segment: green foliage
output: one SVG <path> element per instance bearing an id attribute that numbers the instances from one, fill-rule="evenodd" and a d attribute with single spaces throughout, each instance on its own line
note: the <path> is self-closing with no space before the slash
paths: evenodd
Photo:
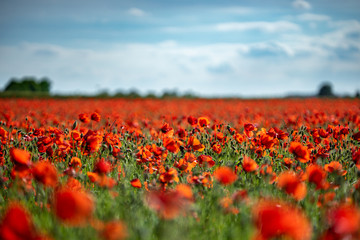
<path id="1" fill-rule="evenodd" d="M 38 80 L 36 78 L 32 77 L 23 77 L 22 79 L 18 79 L 14 78 L 10 79 L 9 83 L 5 86 L 4 92 L 26 92 L 49 93 L 50 91 L 51 84 L 49 79 L 45 78 Z"/>
<path id="2" fill-rule="evenodd" d="M 319 90 L 318 96 L 321 97 L 331 97 L 335 96 L 332 90 L 332 87 L 330 83 L 323 83 Z"/>

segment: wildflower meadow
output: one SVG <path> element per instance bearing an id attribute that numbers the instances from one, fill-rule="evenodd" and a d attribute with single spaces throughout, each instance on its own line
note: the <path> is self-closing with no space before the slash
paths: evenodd
<path id="1" fill-rule="evenodd" d="M 2 98 L 0 105 L 0 239 L 20 240 L 61 239 L 183 239 L 285 239 L 300 240 L 319 239 L 324 240 L 349 239 L 360 239 L 360 99 L 257 99 L 253 100 L 227 99 L 45 99 L 10 99 Z"/>

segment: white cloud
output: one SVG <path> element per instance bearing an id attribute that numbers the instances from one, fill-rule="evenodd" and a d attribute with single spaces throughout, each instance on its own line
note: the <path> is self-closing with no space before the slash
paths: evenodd
<path id="1" fill-rule="evenodd" d="M 186 46 L 173 41 L 167 41 L 155 44 L 122 44 L 110 46 L 106 49 L 74 49 L 54 45 L 34 44 L 25 44 L 13 47 L 0 47 L 0 78 L 5 80 L 13 77 L 32 76 L 41 77 L 46 76 L 53 80 L 53 89 L 58 92 L 82 92 L 92 93 L 105 88 L 114 92 L 118 89 L 130 89 L 134 87 L 143 93 L 152 90 L 158 93 L 163 89 L 177 89 L 183 92 L 189 89 L 201 94 L 233 94 L 237 93 L 247 96 L 264 94 L 271 95 L 280 95 L 290 90 L 308 91 L 315 90 L 322 80 L 327 79 L 336 85 L 338 80 L 353 81 L 352 85 L 348 83 L 348 89 L 340 84 L 345 89 L 337 89 L 351 92 L 354 86 L 360 88 L 355 79 L 360 73 L 360 55 L 354 55 L 354 60 L 346 62 L 342 59 L 334 57 L 334 49 L 347 47 L 344 42 L 351 46 L 352 42 L 339 33 L 334 34 L 333 39 L 326 41 L 321 36 L 315 37 L 310 37 L 297 33 L 275 42 L 264 42 L 245 44 L 220 43 L 216 44 L 197 46 Z"/>
<path id="2" fill-rule="evenodd" d="M 220 43 L 205 45 L 184 45 L 173 40 L 150 44 L 109 44 L 106 49 L 93 47 L 81 49 L 65 47 L 56 45 L 30 43 L 13 46 L 0 46 L 0 80 L 5 81 L 13 77 L 31 76 L 40 77 L 46 76 L 53 80 L 53 90 L 60 92 L 80 92 L 92 93 L 105 88 L 114 92 L 118 89 L 130 89 L 134 87 L 144 93 L 150 90 L 160 93 L 162 89 L 177 89 L 183 92 L 190 89 L 197 93 L 221 95 L 238 93 L 247 96 L 264 94 L 271 95 L 280 95 L 290 90 L 308 91 L 315 90 L 322 80 L 332 81 L 338 91 L 346 91 L 351 93 L 356 89 L 360 89 L 358 78 L 360 74 L 360 22 L 354 21 L 330 21 L 329 26 L 331 31 L 313 36 L 306 35 L 301 31 L 282 33 L 276 40 L 267 40 L 249 43 Z M 258 24 L 254 24 L 252 29 L 259 29 Z M 339 84 L 346 80 L 349 84 Z M 1 88 L 6 84 L 2 81 Z"/>
<path id="3" fill-rule="evenodd" d="M 298 9 L 302 9 L 307 10 L 311 9 L 311 7 L 310 3 L 304 0 L 296 0 L 292 2 L 293 7 L 294 7 Z"/>
<path id="4" fill-rule="evenodd" d="M 304 13 L 306 14 L 302 14 L 298 16 L 298 19 L 302 21 L 329 21 L 332 19 L 329 16 L 325 15 L 318 14 Z"/>
<path id="5" fill-rule="evenodd" d="M 296 31 L 300 29 L 299 26 L 293 23 L 286 21 L 268 22 L 262 21 L 258 21 L 256 22 L 235 22 L 223 23 L 215 25 L 215 29 L 218 31 L 240 31 L 255 30 L 259 30 L 265 32 L 275 32 L 292 31 Z"/>
<path id="6" fill-rule="evenodd" d="M 140 17 L 146 16 L 146 15 L 145 11 L 142 10 L 138 8 L 130 8 L 128 11 L 129 14 L 133 16 Z"/>
<path id="7" fill-rule="evenodd" d="M 252 22 L 228 22 L 211 25 L 194 26 L 188 27 L 166 27 L 162 28 L 163 31 L 173 33 L 199 32 L 210 32 L 217 31 L 221 32 L 240 31 L 246 31 L 255 30 L 263 32 L 272 33 L 278 32 L 297 31 L 301 29 L 297 24 L 287 21 L 265 22 L 267 21 L 254 21 Z"/>

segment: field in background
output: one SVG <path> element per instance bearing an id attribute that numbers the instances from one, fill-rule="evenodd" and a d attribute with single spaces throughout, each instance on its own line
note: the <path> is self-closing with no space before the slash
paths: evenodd
<path id="1" fill-rule="evenodd" d="M 224 100 L 188 99 L 42 99 L 0 99 L 0 239 L 267 239 L 283 237 L 290 239 L 360 239 L 360 173 L 360 99 L 309 99 Z"/>

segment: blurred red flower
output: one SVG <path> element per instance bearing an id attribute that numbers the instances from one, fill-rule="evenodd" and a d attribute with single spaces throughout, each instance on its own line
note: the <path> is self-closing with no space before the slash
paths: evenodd
<path id="1" fill-rule="evenodd" d="M 66 224 L 74 226 L 80 226 L 84 224 L 88 221 L 92 214 L 94 210 L 94 203 L 92 197 L 84 191 L 75 191 L 67 188 L 63 188 L 55 192 L 54 199 L 54 211 L 59 220 Z"/>
<path id="2" fill-rule="evenodd" d="M 43 185 L 51 187 L 55 187 L 57 184 L 58 180 L 58 176 L 56 168 L 49 162 L 45 161 L 41 161 L 36 163 L 32 170 L 32 172 L 36 180 L 42 183 Z"/>
<path id="3" fill-rule="evenodd" d="M 217 168 L 214 172 L 214 176 L 221 184 L 225 185 L 229 185 L 236 181 L 237 177 L 237 176 L 231 168 L 225 166 Z"/>
<path id="4" fill-rule="evenodd" d="M 263 240 L 276 238 L 283 237 L 286 239 L 299 240 L 306 240 L 311 239 L 312 232 L 312 228 L 309 221 L 305 216 L 302 211 L 286 203 L 278 201 L 268 200 L 263 200 L 254 206 L 253 211 L 253 215 L 255 224 L 258 231 L 256 239 L 263 239 Z"/>

